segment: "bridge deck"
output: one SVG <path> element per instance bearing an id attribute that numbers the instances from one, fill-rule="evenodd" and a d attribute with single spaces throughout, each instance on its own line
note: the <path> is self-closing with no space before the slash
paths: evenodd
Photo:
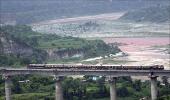
<path id="1" fill-rule="evenodd" d="M 89 75 L 106 76 L 152 76 L 150 75 L 159 76 L 170 76 L 170 70 L 89 70 L 79 69 L 75 70 L 65 69 L 0 69 L 0 75 L 20 75 L 35 74 L 51 76 L 52 75 L 64 76 L 75 75 Z"/>

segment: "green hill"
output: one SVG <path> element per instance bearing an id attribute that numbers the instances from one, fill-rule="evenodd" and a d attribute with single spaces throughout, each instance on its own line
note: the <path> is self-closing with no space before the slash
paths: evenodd
<path id="1" fill-rule="evenodd" d="M 0 29 L 0 59 L 4 59 L 0 61 L 0 66 L 11 65 L 15 66 L 18 65 L 22 65 L 30 63 L 47 63 L 49 59 L 50 60 L 55 60 L 55 61 L 63 59 L 78 58 L 85 58 L 101 56 L 112 54 L 114 54 L 121 51 L 120 50 L 117 46 L 110 46 L 105 43 L 101 40 L 88 40 L 79 38 L 71 37 L 62 37 L 57 35 L 49 34 L 42 34 L 32 31 L 31 27 L 27 26 L 21 26 L 17 25 L 19 26 L 2 26 Z"/>

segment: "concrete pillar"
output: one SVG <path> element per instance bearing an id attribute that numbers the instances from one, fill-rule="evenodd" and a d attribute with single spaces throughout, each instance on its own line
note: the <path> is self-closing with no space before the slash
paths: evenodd
<path id="1" fill-rule="evenodd" d="M 151 100 L 157 100 L 158 93 L 157 86 L 157 77 L 150 77 L 151 81 Z"/>
<path id="2" fill-rule="evenodd" d="M 11 100 L 11 87 L 12 83 L 10 77 L 8 76 L 4 76 L 5 82 L 5 96 L 6 100 Z"/>
<path id="3" fill-rule="evenodd" d="M 55 95 L 55 100 L 63 100 L 63 92 L 61 83 L 62 77 L 56 77 L 55 80 L 56 78 L 55 90 L 56 88 L 55 92 L 56 90 Z"/>
<path id="4" fill-rule="evenodd" d="M 168 83 L 170 83 L 170 78 L 168 76 Z"/>
<path id="5" fill-rule="evenodd" d="M 117 78 L 114 77 L 110 78 L 109 82 L 110 86 L 110 100 L 116 100 L 116 79 Z"/>

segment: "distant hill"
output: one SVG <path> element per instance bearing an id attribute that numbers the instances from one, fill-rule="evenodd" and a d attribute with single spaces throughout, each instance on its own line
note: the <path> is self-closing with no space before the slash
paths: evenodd
<path id="1" fill-rule="evenodd" d="M 157 5 L 164 5 L 168 4 L 169 0 L 112 0 L 112 2 L 109 0 L 0 0 L 0 14 L 1 16 L 0 23 L 13 24 L 28 24 L 42 21 L 47 20 L 62 18 L 73 17 L 83 16 L 101 14 L 106 13 L 110 13 L 117 12 L 126 11 L 134 9 L 144 8 Z"/>
<path id="2" fill-rule="evenodd" d="M 170 6 L 158 6 L 154 7 L 151 7 L 143 9 L 132 11 L 131 11 L 127 13 L 123 16 L 119 19 L 128 20 L 129 20 L 137 22 L 157 22 L 157 23 L 161 22 L 165 22 L 170 21 Z"/>

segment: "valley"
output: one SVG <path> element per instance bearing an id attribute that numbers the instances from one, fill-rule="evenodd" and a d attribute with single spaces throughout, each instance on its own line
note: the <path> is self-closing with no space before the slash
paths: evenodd
<path id="1" fill-rule="evenodd" d="M 0 70 L 3 74 L 0 75 L 0 100 L 11 98 L 14 100 L 81 100 L 107 100 L 115 98 L 118 100 L 157 100 L 170 100 L 170 81 L 169 77 L 170 63 L 170 14 L 170 0 L 0 0 Z M 69 64 L 78 65 L 87 64 L 98 65 L 102 67 L 99 71 L 102 71 L 104 65 L 133 65 L 138 66 L 163 65 L 164 69 L 157 69 L 153 71 L 153 69 L 146 70 L 136 69 L 130 71 L 135 71 L 135 73 L 139 71 L 149 71 L 144 77 L 142 72 L 141 76 L 137 76 L 134 74 L 128 74 L 125 76 L 121 71 L 128 73 L 127 69 L 121 66 L 120 74 L 124 76 L 111 76 L 111 69 L 107 70 L 108 74 L 101 76 L 82 74 L 85 76 L 74 76 L 79 74 L 74 69 L 70 69 L 76 74 L 73 76 L 69 76 L 69 71 L 66 77 L 58 73 L 58 69 L 55 69 L 52 76 L 35 75 L 13 75 L 11 76 L 6 74 L 6 69 L 26 69 L 28 64 Z M 156 75 L 159 71 L 168 73 L 163 76 Z M 119 72 L 114 70 L 112 74 Z"/>
<path id="2" fill-rule="evenodd" d="M 127 65 L 150 65 L 163 64 L 165 67 L 165 69 L 170 69 L 169 60 L 169 56 L 168 50 L 170 42 L 169 35 L 170 37 L 169 28 L 169 24 L 165 22 L 165 23 L 140 22 L 127 21 L 119 20 L 119 18 L 114 19 L 107 19 L 106 15 L 104 19 L 104 16 L 103 18 L 99 20 L 95 20 L 93 19 L 85 21 L 85 20 L 82 21 L 80 20 L 72 22 L 62 22 L 45 25 L 46 24 L 41 24 L 33 26 L 32 27 L 34 31 L 40 32 L 44 34 L 56 34 L 62 36 L 69 36 L 85 38 L 89 40 L 101 39 L 107 43 L 112 43 L 118 45 L 119 47 L 125 54 L 120 54 L 113 56 L 106 56 L 96 58 L 92 58 L 85 60 L 79 60 L 75 62 L 78 63 L 83 63 L 88 64 L 86 63 L 95 64 L 106 64 Z M 68 63 L 74 63 L 72 61 Z M 114 18 L 114 15 L 112 15 L 113 17 Z"/>

